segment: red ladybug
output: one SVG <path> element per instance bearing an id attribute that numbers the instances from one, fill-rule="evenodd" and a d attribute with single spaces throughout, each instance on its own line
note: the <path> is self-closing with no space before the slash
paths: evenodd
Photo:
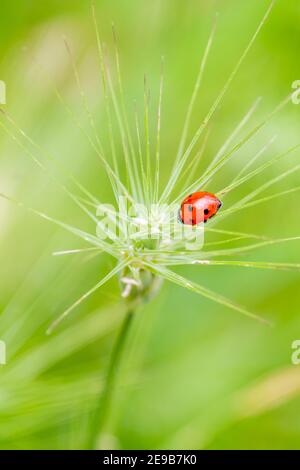
<path id="1" fill-rule="evenodd" d="M 221 207 L 222 203 L 214 194 L 207 192 L 194 192 L 185 198 L 181 204 L 178 215 L 179 221 L 184 224 L 189 225 L 196 225 L 203 222 L 206 223 L 208 219 L 212 218 L 218 211 Z"/>

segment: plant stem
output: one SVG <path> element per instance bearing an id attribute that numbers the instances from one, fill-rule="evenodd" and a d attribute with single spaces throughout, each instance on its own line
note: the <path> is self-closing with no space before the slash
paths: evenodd
<path id="1" fill-rule="evenodd" d="M 103 390 L 100 397 L 92 422 L 90 430 L 89 448 L 95 449 L 97 448 L 97 444 L 104 430 L 106 423 L 109 418 L 114 389 L 122 359 L 124 349 L 132 321 L 135 313 L 131 310 L 127 312 L 127 313 L 123 321 L 112 351 L 107 371 Z"/>

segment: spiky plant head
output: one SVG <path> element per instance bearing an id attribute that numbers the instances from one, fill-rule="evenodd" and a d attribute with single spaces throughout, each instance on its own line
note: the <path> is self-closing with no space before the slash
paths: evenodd
<path id="1" fill-rule="evenodd" d="M 131 305 L 137 306 L 153 297 L 159 289 L 162 280 L 167 280 L 260 321 L 267 322 L 242 306 L 176 273 L 172 268 L 181 265 L 220 265 L 267 269 L 299 270 L 298 264 L 230 260 L 217 258 L 247 253 L 256 248 L 300 238 L 271 239 L 246 232 L 216 229 L 214 225 L 228 215 L 266 200 L 266 198 L 256 198 L 264 190 L 295 171 L 295 167 L 273 178 L 251 192 L 230 207 L 226 207 L 226 195 L 263 172 L 300 146 L 295 146 L 259 165 L 253 165 L 274 141 L 273 137 L 257 151 L 237 176 L 228 184 L 216 192 L 216 196 L 225 202 L 225 206 L 212 221 L 205 225 L 187 226 L 178 222 L 178 211 L 183 198 L 194 191 L 210 189 L 211 181 L 220 171 L 290 100 L 290 95 L 237 142 L 233 143 L 254 114 L 260 101 L 256 100 L 214 156 L 205 171 L 199 175 L 198 166 L 206 149 L 209 123 L 220 106 L 225 95 L 270 13 L 274 2 L 272 2 L 239 60 L 190 141 L 188 137 L 191 118 L 202 82 L 216 30 L 215 20 L 203 54 L 191 99 L 186 114 L 182 133 L 167 184 L 162 183 L 160 168 L 161 164 L 161 124 L 164 83 L 164 58 L 161 59 L 161 75 L 155 126 L 156 132 L 155 141 L 151 140 L 149 104 L 149 90 L 146 77 L 144 77 L 144 104 L 143 127 L 135 110 L 133 134 L 125 102 L 117 42 L 114 28 L 116 75 L 112 76 L 106 49 L 100 36 L 95 8 L 92 8 L 99 59 L 99 64 L 110 150 L 107 151 L 100 136 L 91 110 L 88 104 L 71 48 L 65 41 L 86 115 L 90 125 L 91 136 L 76 119 L 66 104 L 59 90 L 55 88 L 56 95 L 70 113 L 79 131 L 84 134 L 91 148 L 103 167 L 110 182 L 115 200 L 113 205 L 103 204 L 49 153 L 44 151 L 15 121 L 3 108 L 0 125 L 42 169 L 47 170 L 43 160 L 36 156 L 36 152 L 42 153 L 47 160 L 53 161 L 80 192 L 80 197 L 50 173 L 51 180 L 94 222 L 95 232 L 90 233 L 31 208 L 27 209 L 63 228 L 92 246 L 78 250 L 66 250 L 54 253 L 58 255 L 75 252 L 106 252 L 116 260 L 116 265 L 109 273 L 65 311 L 49 328 L 49 332 L 78 305 L 115 276 L 119 276 L 121 296 Z M 220 233 L 230 237 L 221 243 L 226 244 L 233 240 L 255 240 L 244 247 L 203 250 L 205 232 Z M 126 170 L 125 179 L 121 175 L 119 150 L 115 144 L 120 139 L 122 155 Z M 115 136 L 118 128 L 119 137 Z"/>

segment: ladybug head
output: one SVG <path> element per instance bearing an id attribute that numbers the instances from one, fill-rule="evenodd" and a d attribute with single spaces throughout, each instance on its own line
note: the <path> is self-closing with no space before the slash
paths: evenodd
<path id="1" fill-rule="evenodd" d="M 214 195 L 210 193 L 206 193 L 203 197 L 199 199 L 198 205 L 199 211 L 203 211 L 203 220 L 205 223 L 211 218 L 216 215 L 219 210 L 222 206 L 222 202 Z"/>

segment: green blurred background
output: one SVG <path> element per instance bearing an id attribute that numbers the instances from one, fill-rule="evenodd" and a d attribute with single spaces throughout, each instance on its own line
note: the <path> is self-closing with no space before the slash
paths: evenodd
<path id="1" fill-rule="evenodd" d="M 292 342 L 300 337 L 299 273 L 250 270 L 242 268 L 195 266 L 177 271 L 196 281 L 234 299 L 274 321 L 275 327 L 267 328 L 192 293 L 166 283 L 157 298 L 140 311 L 134 322 L 114 399 L 111 419 L 103 447 L 124 449 L 223 449 L 300 448 L 300 366 L 291 365 Z M 83 255 L 52 257 L 52 251 L 83 246 L 78 240 L 52 225 L 5 201 L 0 200 L 0 338 L 7 343 L 7 364 L 0 367 L 0 448 L 6 449 L 86 449 L 90 416 L 98 401 L 112 345 L 124 312 L 116 279 L 106 285 L 79 307 L 51 337 L 45 335 L 46 328 L 60 313 L 113 267 L 113 260 L 105 255 L 93 258 Z M 152 0 L 96 0 L 96 6 L 102 37 L 110 51 L 112 47 L 111 21 L 115 24 L 118 36 L 127 107 L 133 120 L 135 99 L 141 111 L 143 99 L 143 73 L 147 74 L 151 91 L 151 113 L 155 116 L 159 83 L 161 54 L 165 56 L 165 88 L 162 123 L 162 188 L 166 181 L 176 152 L 188 102 L 214 15 L 219 12 L 217 33 L 192 122 L 190 137 L 226 80 L 270 3 L 264 0 Z M 7 109 L 21 127 L 76 175 L 102 201 L 111 203 L 111 191 L 106 177 L 87 143 L 55 96 L 51 80 L 57 85 L 77 118 L 89 128 L 63 39 L 65 35 L 75 55 L 85 89 L 99 128 L 104 126 L 105 117 L 97 60 L 97 52 L 89 1 L 69 0 L 22 1 L 2 0 L 0 23 L 0 77 L 7 85 Z M 289 94 L 293 80 L 300 79 L 299 63 L 300 5 L 298 0 L 279 0 L 213 120 L 203 165 L 209 161 L 258 96 L 264 97 L 249 125 L 249 130 Z M 64 221 L 94 232 L 93 226 L 14 141 L 0 130 L 0 191 Z M 295 193 L 240 212 L 219 223 L 218 228 L 256 233 L 276 238 L 300 235 L 299 194 Z M 270 158 L 299 141 L 299 107 L 289 104 L 225 167 L 206 190 L 217 191 L 230 182 L 252 155 L 274 134 L 277 138 L 262 160 Z M 229 207 L 250 191 L 296 164 L 300 154 L 296 152 L 233 192 L 224 202 Z M 294 242 L 258 250 L 238 259 L 299 262 L 299 242 Z M 297 186 L 300 174 L 295 172 L 262 194 L 268 195 Z M 108 146 L 106 132 L 102 138 Z M 43 153 L 35 153 L 44 161 Z M 45 74 L 38 64 L 49 71 Z"/>

